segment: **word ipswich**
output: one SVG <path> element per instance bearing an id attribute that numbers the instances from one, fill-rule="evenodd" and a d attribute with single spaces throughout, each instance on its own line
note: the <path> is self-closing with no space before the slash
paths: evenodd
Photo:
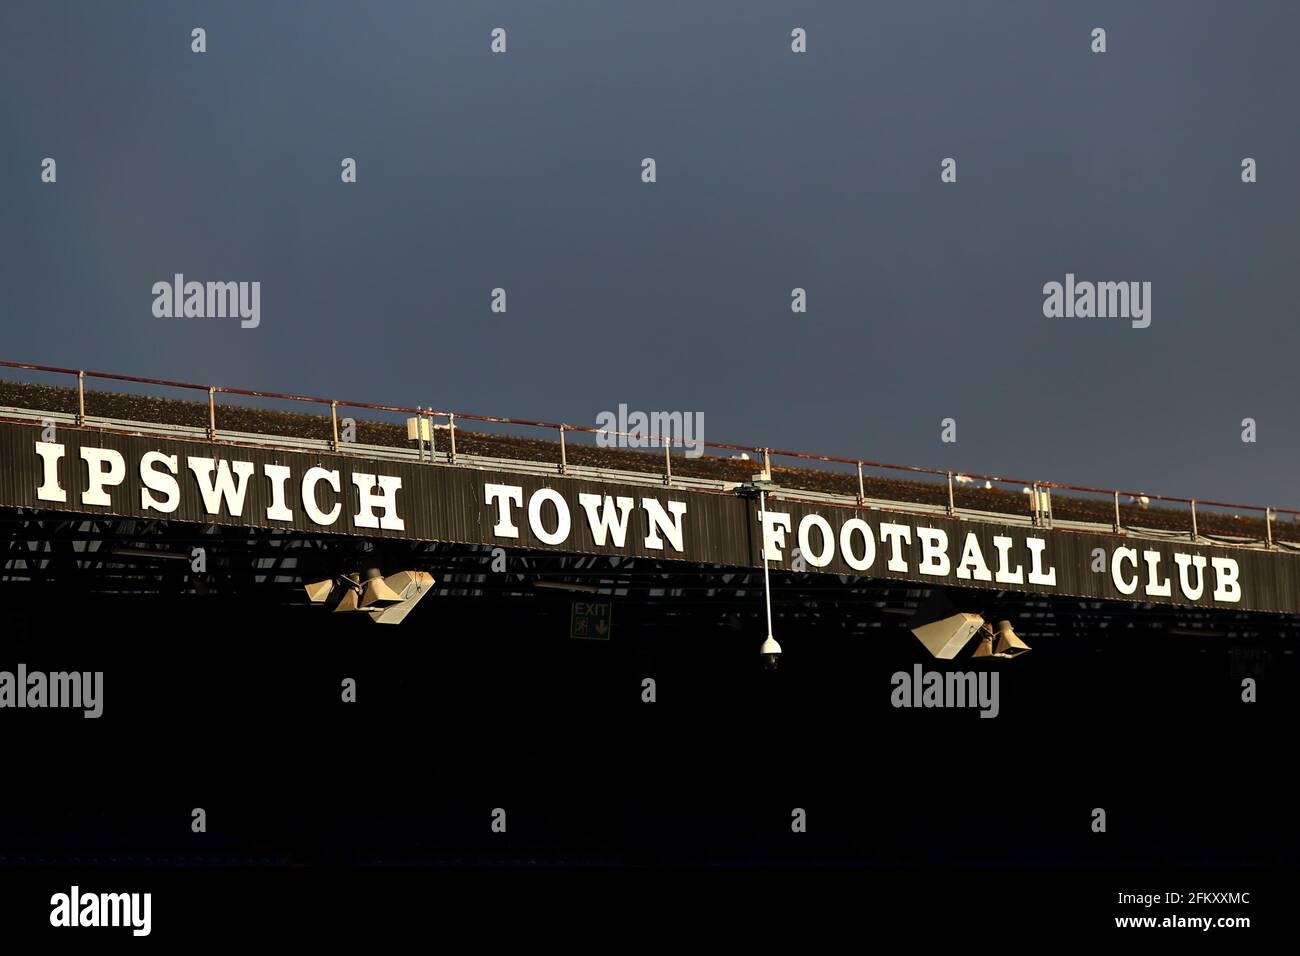
<path id="1" fill-rule="evenodd" d="M 180 506 L 181 486 L 178 476 L 184 471 L 191 475 L 209 515 L 221 515 L 223 504 L 230 517 L 243 516 L 250 478 L 256 469 L 252 462 L 188 455 L 181 464 L 180 457 L 150 450 L 140 457 L 137 472 L 141 484 L 139 506 L 145 512 L 175 513 Z M 399 477 L 352 472 L 351 480 L 359 495 L 359 507 L 352 519 L 354 527 L 405 531 L 405 524 L 397 514 L 396 494 L 402 484 Z M 127 473 L 125 456 L 115 449 L 82 446 L 78 451 L 88 471 L 78 504 L 109 507 L 114 503 L 108 490 L 124 484 Z M 308 467 L 298 480 L 303 510 L 312 523 L 326 528 L 339 520 L 343 505 L 337 500 L 321 501 L 328 493 L 334 499 L 343 491 L 339 469 Z M 41 483 L 36 491 L 39 501 L 66 503 L 69 495 L 59 479 L 66 448 L 60 443 L 35 442 L 35 450 L 41 461 Z M 274 521 L 292 522 L 297 518 L 287 504 L 286 488 L 294 472 L 290 466 L 266 463 L 261 466 L 271 492 L 265 518 Z"/>

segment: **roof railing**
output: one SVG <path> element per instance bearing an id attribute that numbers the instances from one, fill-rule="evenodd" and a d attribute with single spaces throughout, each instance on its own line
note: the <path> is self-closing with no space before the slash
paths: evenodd
<path id="1" fill-rule="evenodd" d="M 77 380 L 79 422 L 85 419 L 85 382 L 87 378 L 207 392 L 208 428 L 214 438 L 217 430 L 216 395 L 222 394 L 317 404 L 329 408 L 333 427 L 333 446 L 337 449 L 337 409 L 341 407 L 399 413 L 447 421 L 452 461 L 455 457 L 455 423 L 467 421 L 555 430 L 559 435 L 560 460 L 557 465 L 562 474 L 567 470 L 566 431 L 635 439 L 641 444 L 662 445 L 665 449 L 664 482 L 672 484 L 672 467 L 669 453 L 676 444 L 687 445 L 685 439 L 642 432 L 625 432 L 590 426 L 444 411 L 427 408 L 351 401 L 262 390 L 197 384 L 171 380 L 16 362 L 0 361 L 0 367 L 74 376 Z M 1120 508 L 1121 495 L 1144 502 L 1156 501 L 1189 506 L 1192 539 L 1198 539 L 1197 506 L 1264 513 L 1267 547 L 1274 547 L 1272 522 L 1275 514 L 1300 516 L 1298 509 L 1236 503 L 1123 490 L 938 469 L 855 458 L 826 455 L 699 439 L 690 441 L 690 445 L 722 450 L 749 452 L 761 456 L 766 467 L 772 456 L 852 466 L 857 469 L 859 501 L 865 497 L 862 468 L 905 472 L 945 479 L 948 487 L 948 509 L 952 511 L 954 477 L 1000 484 L 1018 484 L 1029 490 L 1029 505 L 1036 524 L 1042 514 L 1050 521 L 1050 503 L 1045 508 L 1041 496 L 1056 490 L 1101 495 L 1113 498 L 1114 530 L 1123 531 Z"/>

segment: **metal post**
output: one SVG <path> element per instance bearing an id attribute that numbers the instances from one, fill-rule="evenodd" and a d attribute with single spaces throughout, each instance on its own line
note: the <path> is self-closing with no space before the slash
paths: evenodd
<path id="1" fill-rule="evenodd" d="M 455 433 L 454 414 L 449 412 L 448 418 L 450 445 L 450 461 L 454 463 L 456 458 L 456 446 Z"/>
<path id="2" fill-rule="evenodd" d="M 947 515 L 952 516 L 955 510 L 953 486 L 953 476 L 951 472 L 947 472 Z"/>
<path id="3" fill-rule="evenodd" d="M 670 456 L 671 446 L 670 442 L 665 441 L 665 485 L 671 485 L 672 478 L 671 465 L 671 460 Z"/>
<path id="4" fill-rule="evenodd" d="M 78 410 L 77 424 L 80 425 L 84 424 L 85 414 L 85 406 L 84 383 L 85 374 L 84 371 L 78 371 Z"/>
<path id="5" fill-rule="evenodd" d="M 560 472 L 562 475 L 567 474 L 567 454 L 565 440 L 565 426 L 562 424 L 558 426 L 561 462 L 560 463 Z"/>
<path id="6" fill-rule="evenodd" d="M 1116 533 L 1120 532 L 1122 528 L 1120 515 L 1119 496 L 1119 491 L 1114 491 L 1114 529 Z"/>
<path id="7" fill-rule="evenodd" d="M 208 392 L 209 418 L 209 439 L 215 441 L 216 437 L 215 410 L 215 387 L 209 387 Z"/>
<path id="8" fill-rule="evenodd" d="M 865 495 L 862 463 L 860 460 L 857 464 L 858 492 L 858 503 L 861 507 L 865 502 Z"/>
<path id="9" fill-rule="evenodd" d="M 763 469 L 764 473 L 770 477 L 771 473 L 770 460 L 770 450 L 764 447 L 763 452 L 763 458 L 764 464 Z"/>
<path id="10" fill-rule="evenodd" d="M 337 414 L 337 402 L 331 400 L 332 439 L 332 450 L 339 451 L 339 440 Z"/>
<path id="11" fill-rule="evenodd" d="M 1273 546 L 1272 529 L 1272 510 L 1271 507 L 1266 509 L 1266 541 L 1267 547 L 1272 548 Z"/>
<path id="12" fill-rule="evenodd" d="M 433 462 L 436 451 L 436 425 L 434 421 L 434 417 L 432 411 L 432 407 L 429 408 L 429 426 L 430 438 L 429 443 L 430 463 Z"/>
<path id="13" fill-rule="evenodd" d="M 760 519 L 764 581 L 764 590 L 767 625 L 767 636 L 772 637 L 772 623 L 768 561 L 765 544 L 766 540 L 766 531 L 765 490 L 760 486 Z"/>
<path id="14" fill-rule="evenodd" d="M 1192 541 L 1194 542 L 1198 540 L 1198 532 L 1196 508 L 1196 501 L 1192 500 L 1190 504 L 1191 506 L 1192 532 Z"/>

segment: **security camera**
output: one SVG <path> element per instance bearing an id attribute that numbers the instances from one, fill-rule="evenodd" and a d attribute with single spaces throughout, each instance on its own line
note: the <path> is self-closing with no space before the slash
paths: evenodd
<path id="1" fill-rule="evenodd" d="M 769 634 L 761 646 L 761 654 L 763 658 L 764 668 L 771 670 L 775 670 L 778 666 L 780 657 L 782 650 L 778 642 Z"/>

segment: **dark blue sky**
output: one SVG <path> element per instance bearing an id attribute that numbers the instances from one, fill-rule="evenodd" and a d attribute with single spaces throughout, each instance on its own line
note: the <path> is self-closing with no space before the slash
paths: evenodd
<path id="1" fill-rule="evenodd" d="M 1295 507 L 1296 281 L 1300 204 L 1299 7 L 1296 3 L 530 2 L 512 3 L 5 3 L 0 9 L 0 259 L 5 359 L 585 424 L 615 408 L 704 412 L 705 437 L 966 470 Z M 153 318 L 151 286 L 178 271 L 193 279 L 261 281 L 262 324 Z M 1070 271 L 1085 279 L 1151 281 L 1153 324 L 1043 317 L 1041 287 Z M 809 313 L 791 314 L 790 289 L 808 289 Z M 359 183 L 340 183 L 342 157 L 358 159 Z M 958 159 L 958 183 L 939 182 L 940 159 Z M 489 312 L 490 289 L 507 288 L 509 312 Z M 809 53 L 790 53 L 790 29 L 807 29 Z M 958 444 L 940 443 L 940 419 L 958 420 Z M 43 157 L 58 160 L 58 184 L 38 181 Z M 1259 161 L 1259 183 L 1240 182 L 1242 157 Z M 1090 29 L 1108 30 L 1108 53 L 1090 53 Z M 192 27 L 207 28 L 208 53 L 190 53 Z M 1244 416 L 1259 420 L 1258 444 L 1240 442 Z M 489 32 L 508 30 L 509 53 L 489 52 Z M 640 161 L 657 159 L 658 183 L 640 182 Z"/>

